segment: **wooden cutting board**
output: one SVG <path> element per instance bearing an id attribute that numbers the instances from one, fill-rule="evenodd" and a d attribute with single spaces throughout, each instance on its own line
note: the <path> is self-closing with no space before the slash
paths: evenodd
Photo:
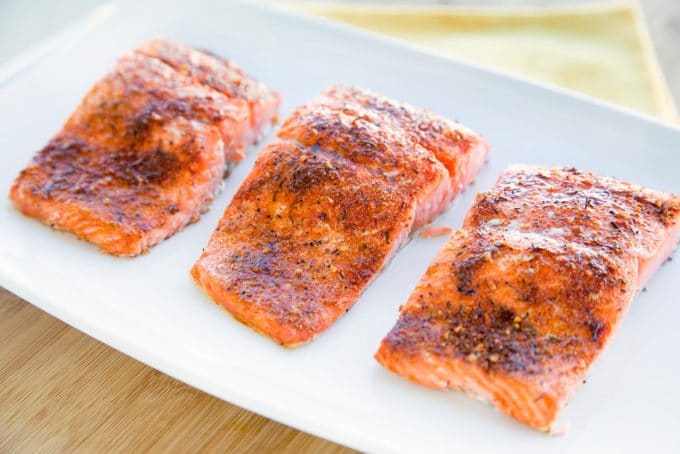
<path id="1" fill-rule="evenodd" d="M 0 287 L 0 452 L 62 452 L 66 451 L 105 452 L 155 451 L 194 452 L 200 451 L 239 452 L 291 452 L 338 453 L 351 451 L 340 446 L 277 423 L 222 401 L 171 378 L 83 334 L 8 292 Z"/>

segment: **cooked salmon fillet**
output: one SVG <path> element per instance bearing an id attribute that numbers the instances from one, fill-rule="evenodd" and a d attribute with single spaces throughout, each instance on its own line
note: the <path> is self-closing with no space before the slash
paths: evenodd
<path id="1" fill-rule="evenodd" d="M 62 128 L 19 175 L 11 188 L 10 197 L 19 210 L 58 229 L 69 231 L 99 246 L 105 252 L 116 255 L 135 256 L 197 219 L 213 198 L 229 165 L 241 159 L 246 146 L 252 143 L 265 125 L 273 121 L 279 102 L 279 94 L 250 78 L 234 65 L 214 56 L 161 40 L 155 40 L 119 59 L 111 72 L 94 85 Z"/>
<path id="2" fill-rule="evenodd" d="M 183 75 L 191 77 L 198 84 L 209 87 L 227 97 L 234 106 L 238 106 L 244 121 L 229 125 L 225 139 L 225 148 L 228 160 L 239 161 L 245 156 L 245 148 L 259 139 L 266 128 L 275 120 L 280 103 L 280 94 L 263 83 L 247 75 L 244 70 L 228 60 L 208 51 L 198 51 L 190 47 L 160 39 L 156 39 L 148 42 L 136 50 L 136 52 L 162 61 Z"/>
<path id="3" fill-rule="evenodd" d="M 235 195 L 203 253 L 191 271 L 194 280 L 218 303 L 226 308 L 238 319 L 286 346 L 304 343 L 323 331 L 349 309 L 390 258 L 408 239 L 410 232 L 427 223 L 449 205 L 453 199 L 474 177 L 486 158 L 487 145 L 473 132 L 451 121 L 355 87 L 333 85 L 311 102 L 299 108 L 282 124 L 277 139 L 262 151 L 252 171 Z"/>
<path id="4" fill-rule="evenodd" d="M 507 169 L 492 190 L 478 195 L 464 222 L 462 230 L 455 232 L 435 259 L 402 309 L 397 323 L 382 342 L 375 358 L 389 370 L 429 387 L 459 389 L 492 403 L 505 413 L 530 426 L 549 431 L 561 409 L 616 330 L 631 301 L 680 240 L 680 196 L 653 191 L 634 184 L 571 169 L 537 168 L 518 166 Z"/>

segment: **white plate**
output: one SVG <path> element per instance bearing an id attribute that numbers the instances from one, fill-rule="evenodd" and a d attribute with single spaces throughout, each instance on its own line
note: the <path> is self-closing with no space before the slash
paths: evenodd
<path id="1" fill-rule="evenodd" d="M 680 361 L 679 259 L 663 267 L 633 305 L 617 338 L 563 414 L 571 430 L 563 437 L 550 437 L 526 428 L 485 405 L 459 393 L 430 391 L 384 371 L 372 358 L 382 336 L 392 327 L 401 304 L 446 238 L 416 239 L 401 251 L 348 314 L 312 343 L 296 350 L 285 350 L 233 320 L 193 285 L 187 274 L 228 202 L 255 160 L 253 154 L 226 180 L 225 189 L 202 220 L 136 259 L 118 259 L 97 253 L 96 248 L 17 214 L 4 195 L 0 202 L 0 284 L 62 320 L 121 351 L 172 376 L 223 399 L 295 427 L 359 449 L 374 451 L 466 451 L 579 452 L 601 448 L 614 452 L 671 451 L 680 449 Z M 117 55 L 150 37 L 162 35 L 213 50 L 232 59 L 283 93 L 282 117 L 333 82 L 354 83 L 454 118 L 482 133 L 492 146 L 489 164 L 482 171 L 475 187 L 462 196 L 440 222 L 459 226 L 475 192 L 490 187 L 502 169 L 510 163 L 571 165 L 635 181 L 659 189 L 680 192 L 680 131 L 604 105 L 440 57 L 365 32 L 254 6 L 217 0 L 201 3 L 154 0 L 121 5 L 109 21 L 74 45 L 55 52 L 0 90 L 0 186 L 5 195 L 15 175 L 59 127 L 91 84 L 111 67 Z"/>

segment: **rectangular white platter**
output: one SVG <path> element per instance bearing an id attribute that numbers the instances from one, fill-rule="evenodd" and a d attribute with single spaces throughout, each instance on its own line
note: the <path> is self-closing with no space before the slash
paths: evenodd
<path id="1" fill-rule="evenodd" d="M 151 37 L 162 36 L 212 50 L 233 60 L 283 93 L 282 118 L 333 82 L 353 83 L 456 119 L 482 133 L 492 146 L 490 159 L 473 188 L 460 197 L 440 221 L 458 228 L 475 192 L 489 188 L 506 165 L 513 163 L 568 165 L 620 177 L 658 189 L 680 192 L 680 131 L 645 118 L 563 92 L 553 90 L 445 58 L 365 32 L 256 5 L 220 1 L 191 2 L 150 0 L 119 4 L 111 19 L 75 43 L 53 52 L 0 89 L 0 191 L 0 284 L 78 329 L 147 364 L 215 396 L 303 430 L 361 450 L 387 452 L 470 452 L 577 453 L 596 450 L 615 452 L 680 452 L 680 356 L 679 259 L 665 265 L 636 299 L 618 335 L 562 415 L 570 430 L 564 436 L 549 436 L 523 427 L 486 405 L 459 393 L 428 390 L 388 373 L 371 358 L 383 335 L 392 327 L 401 305 L 446 238 L 414 239 L 394 259 L 347 315 L 312 343 L 295 350 L 286 350 L 235 321 L 192 284 L 188 273 L 230 199 L 254 163 L 255 152 L 235 170 L 203 219 L 137 259 L 118 259 L 98 253 L 96 248 L 20 215 L 5 197 L 13 179 L 34 153 L 56 132 L 88 88 L 112 66 L 116 56 Z"/>

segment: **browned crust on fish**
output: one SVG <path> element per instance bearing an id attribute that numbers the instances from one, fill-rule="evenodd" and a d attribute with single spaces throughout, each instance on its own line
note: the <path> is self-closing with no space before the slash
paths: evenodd
<path id="1" fill-rule="evenodd" d="M 388 369 L 430 387 L 462 389 L 490 401 L 502 411 L 531 426 L 548 431 L 561 408 L 605 346 L 639 288 L 648 263 L 666 259 L 668 238 L 675 242 L 680 231 L 680 197 L 572 169 L 549 169 L 517 167 L 507 170 L 492 190 L 479 194 L 464 223 L 463 230 L 455 233 L 434 261 L 403 308 L 398 322 L 382 342 L 375 358 Z"/>
<path id="2" fill-rule="evenodd" d="M 193 279 L 215 300 L 242 321 L 284 345 L 291 346 L 306 342 L 327 328 L 349 309 L 398 248 L 405 242 L 410 232 L 445 208 L 456 193 L 476 173 L 486 154 L 486 145 L 469 130 L 435 116 L 354 87 L 332 86 L 316 99 L 297 109 L 282 125 L 278 139 L 263 150 L 254 167 L 225 212 L 208 245 L 192 270 Z M 437 158 L 432 149 L 449 156 L 450 170 Z"/>
<path id="3" fill-rule="evenodd" d="M 193 60 L 214 58 L 191 49 L 163 41 L 154 41 L 158 46 L 162 43 L 165 58 L 177 54 L 188 58 L 182 71 L 147 53 L 137 50 L 120 58 L 111 72 L 94 85 L 60 131 L 34 158 L 15 180 L 10 192 L 10 198 L 19 210 L 58 229 L 69 231 L 97 245 L 110 254 L 132 256 L 139 254 L 197 219 L 206 208 L 219 187 L 227 165 L 241 158 L 243 149 L 250 143 L 259 127 L 252 127 L 248 103 L 253 89 L 244 94 L 219 91 L 201 82 L 203 78 L 193 75 L 199 72 L 206 78 L 213 69 L 217 78 L 223 74 L 214 67 L 191 67 Z M 238 70 L 240 80 L 250 80 L 242 71 Z M 273 106 L 278 108 L 278 98 L 274 97 Z M 274 112 L 265 120 L 273 121 Z"/>

